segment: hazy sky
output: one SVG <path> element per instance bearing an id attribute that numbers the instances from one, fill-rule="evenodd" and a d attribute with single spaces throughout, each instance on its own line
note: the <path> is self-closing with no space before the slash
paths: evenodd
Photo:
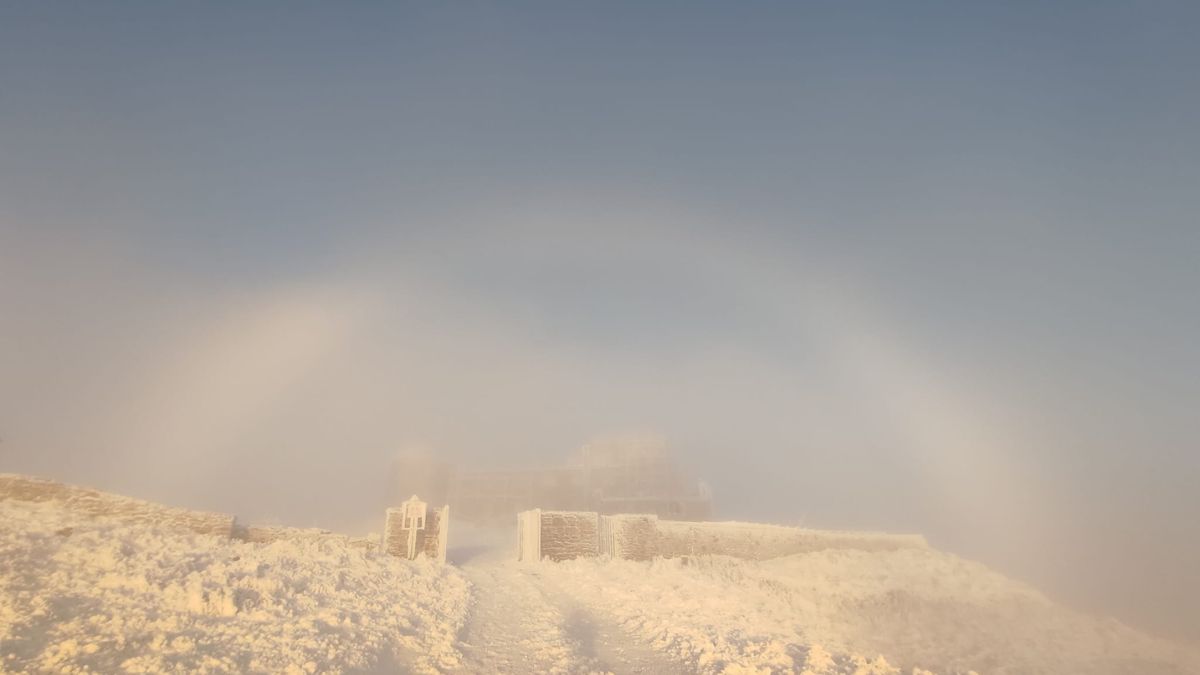
<path id="1" fill-rule="evenodd" d="M 712 485 L 721 517 L 925 532 L 936 545 L 990 564 L 1076 606 L 1105 611 L 1160 632 L 1200 641 L 1200 41 L 1200 4 L 1180 3 L 646 3 L 444 4 L 39 2 L 0 5 L 0 471 L 27 472 L 256 519 L 340 527 L 372 518 L 388 457 L 414 446 L 493 466 L 557 463 L 587 439 L 610 434 L 658 432 Z"/>

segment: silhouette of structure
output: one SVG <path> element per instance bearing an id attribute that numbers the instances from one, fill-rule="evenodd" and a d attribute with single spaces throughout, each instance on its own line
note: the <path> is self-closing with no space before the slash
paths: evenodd
<path id="1" fill-rule="evenodd" d="M 432 503 L 447 503 L 455 508 L 456 518 L 478 523 L 511 523 L 516 513 L 535 508 L 568 511 L 591 511 L 603 514 L 639 513 L 686 521 L 706 520 L 712 517 L 712 496 L 706 484 L 688 476 L 674 461 L 661 439 L 620 439 L 593 442 L 580 449 L 566 466 L 540 469 L 466 470 L 449 461 L 424 455 L 408 455 L 397 458 L 392 467 L 390 504 L 407 494 L 425 494 Z"/>

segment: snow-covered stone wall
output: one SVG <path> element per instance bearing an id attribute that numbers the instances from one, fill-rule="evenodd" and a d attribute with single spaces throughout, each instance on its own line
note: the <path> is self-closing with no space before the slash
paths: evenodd
<path id="1" fill-rule="evenodd" d="M 658 519 L 655 515 L 622 514 L 618 515 L 599 516 L 600 538 L 600 554 L 632 560 L 650 560 L 658 553 Z"/>
<path id="2" fill-rule="evenodd" d="M 230 515 L 171 507 L 90 489 L 67 485 L 53 481 L 10 474 L 0 474 L 0 501 L 9 500 L 29 502 L 60 502 L 65 509 L 90 517 L 106 517 L 145 527 L 184 530 L 201 534 L 231 537 L 234 527 L 234 517 Z"/>
<path id="3" fill-rule="evenodd" d="M 422 551 L 427 558 L 445 562 L 448 539 L 448 506 L 444 506 L 440 509 L 435 509 L 430 511 L 427 517 L 426 533 L 422 543 Z"/>
<path id="4" fill-rule="evenodd" d="M 544 511 L 537 509 L 518 513 L 519 560 L 540 560 L 544 558 L 556 561 L 567 560 L 582 557 L 593 557 L 599 555 L 598 527 L 599 516 L 596 512 Z"/>
<path id="5" fill-rule="evenodd" d="M 250 543 L 270 543 L 281 541 L 300 543 L 316 543 L 334 541 L 347 547 L 373 551 L 379 547 L 379 536 L 353 537 L 318 528 L 298 528 L 282 526 L 266 526 L 246 525 L 235 522 L 233 530 L 233 538 Z"/>
<path id="6" fill-rule="evenodd" d="M 664 557 L 677 557 L 687 555 L 718 554 L 747 559 L 764 560 L 789 555 L 831 549 L 848 549 L 870 551 L 887 551 L 908 548 L 926 548 L 927 544 L 923 536 L 917 535 L 807 529 L 756 523 L 657 521 L 657 555 Z"/>
<path id="7" fill-rule="evenodd" d="M 646 514 L 601 515 L 591 512 L 572 512 L 531 510 L 519 515 L 519 560 L 561 560 L 602 555 L 634 560 L 702 555 L 725 555 L 744 559 L 765 560 L 795 554 L 831 549 L 882 551 L 927 547 L 926 539 L 918 535 L 847 531 L 815 530 L 757 523 L 668 521 Z"/>
<path id="8" fill-rule="evenodd" d="M 541 556 L 556 561 L 598 555 L 598 514 L 589 512 L 543 511 L 541 515 Z"/>

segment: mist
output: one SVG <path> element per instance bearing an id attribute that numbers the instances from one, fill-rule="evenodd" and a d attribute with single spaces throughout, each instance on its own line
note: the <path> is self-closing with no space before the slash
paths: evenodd
<path id="1" fill-rule="evenodd" d="M 142 7 L 135 24 L 116 6 L 99 9 L 6 8 L 0 26 L 4 116 L 0 126 L 0 468 L 262 521 L 360 531 L 378 524 L 391 458 L 414 447 L 478 468 L 556 466 L 590 439 L 631 434 L 661 434 L 680 463 L 711 485 L 717 518 L 924 533 L 932 544 L 1031 582 L 1058 600 L 1182 640 L 1200 642 L 1200 457 L 1195 402 L 1200 400 L 1200 232 L 1196 216 L 1198 51 L 1163 10 L 1117 31 L 1129 18 L 1116 8 L 1077 9 L 1107 43 L 1058 15 L 941 8 L 898 37 L 894 8 L 865 18 L 831 9 L 746 18 L 707 7 L 686 16 L 622 6 L 596 18 L 572 9 L 365 10 L 331 19 L 320 9 L 231 11 Z M 939 58 L 974 38 L 984 44 L 951 63 Z"/>

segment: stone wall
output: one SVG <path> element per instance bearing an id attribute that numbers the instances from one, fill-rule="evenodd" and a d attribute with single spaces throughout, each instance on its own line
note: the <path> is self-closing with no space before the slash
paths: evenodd
<path id="1" fill-rule="evenodd" d="M 632 560 L 649 560 L 658 553 L 658 517 L 653 515 L 620 514 L 616 515 L 599 516 L 600 536 L 600 554 Z"/>
<path id="2" fill-rule="evenodd" d="M 558 561 L 582 557 L 593 557 L 599 555 L 598 528 L 598 514 L 590 512 L 552 511 L 540 511 L 540 551 L 538 557 Z"/>
<path id="3" fill-rule="evenodd" d="M 667 558 L 688 555 L 719 554 L 748 559 L 763 560 L 788 555 L 835 548 L 877 551 L 907 548 L 925 548 L 927 544 L 922 536 L 884 533 L 816 530 L 756 523 L 659 521 L 657 525 L 657 554 Z"/>
<path id="4" fill-rule="evenodd" d="M 72 486 L 52 481 L 10 474 L 0 474 L 0 500 L 8 499 L 33 502 L 58 501 L 70 510 L 90 516 L 110 518 L 146 526 L 190 531 L 200 534 L 231 537 L 234 529 L 234 517 L 230 515 L 171 507 L 86 488 Z"/>
<path id="5" fill-rule="evenodd" d="M 427 514 L 425 534 L 421 541 L 420 548 L 421 552 L 428 558 L 435 560 L 445 561 L 448 529 L 448 505 L 438 509 L 430 509 Z"/>
<path id="6" fill-rule="evenodd" d="M 834 548 L 877 551 L 928 547 L 923 536 L 867 532 L 815 530 L 756 523 L 667 521 L 653 515 L 635 514 L 601 515 L 591 512 L 572 512 L 531 510 L 518 515 L 519 560 L 559 560 L 602 555 L 634 560 L 648 560 L 655 557 L 677 557 L 699 555 L 724 555 L 747 559 L 762 560 L 794 554 Z"/>
<path id="7" fill-rule="evenodd" d="M 299 528 L 280 526 L 264 526 L 246 525 L 235 522 L 232 535 L 236 539 L 251 543 L 269 543 L 280 541 L 307 543 L 314 543 L 333 541 L 355 548 L 374 550 L 379 546 L 378 536 L 372 537 L 353 537 L 318 528 Z"/>

